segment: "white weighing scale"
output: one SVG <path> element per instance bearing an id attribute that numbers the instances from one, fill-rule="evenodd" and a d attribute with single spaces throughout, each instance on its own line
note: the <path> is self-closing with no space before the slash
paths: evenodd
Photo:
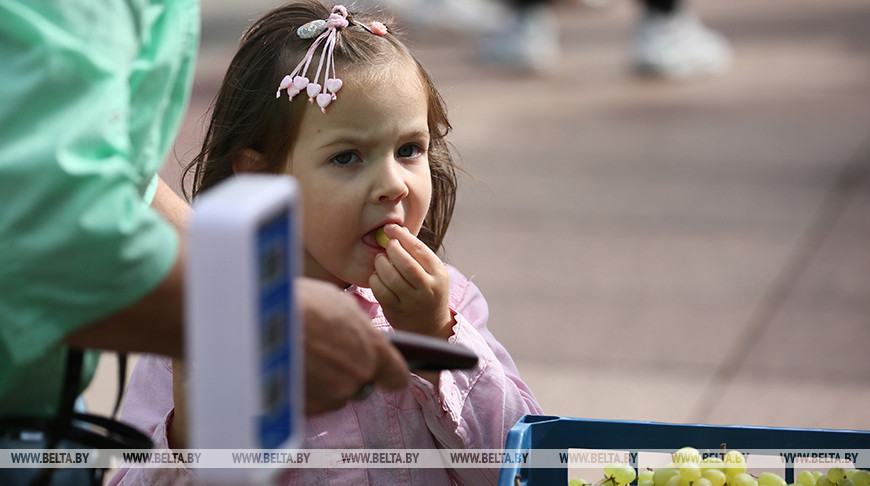
<path id="1" fill-rule="evenodd" d="M 294 297 L 294 278 L 298 272 L 298 189 L 294 180 L 287 176 L 251 174 L 233 177 L 205 193 L 193 203 L 194 212 L 189 226 L 186 283 L 186 357 L 188 376 L 188 441 L 190 449 L 290 449 L 299 447 L 302 428 L 302 344 Z M 252 468 L 198 469 L 196 474 L 208 485 L 268 484 L 278 470 L 260 466 Z"/>

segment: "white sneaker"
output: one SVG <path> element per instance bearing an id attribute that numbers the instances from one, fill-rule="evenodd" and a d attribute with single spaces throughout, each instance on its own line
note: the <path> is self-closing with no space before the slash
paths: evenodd
<path id="1" fill-rule="evenodd" d="M 686 12 L 678 12 L 671 15 L 665 15 L 654 13 L 644 15 L 639 24 L 633 42 L 634 67 L 643 73 L 654 74 L 673 79 L 685 79 L 699 76 L 721 74 L 730 68 L 732 60 L 731 48 L 726 40 L 703 25 L 697 17 Z"/>
<path id="2" fill-rule="evenodd" d="M 560 57 L 560 49 L 558 39 L 558 24 L 553 11 L 549 6 L 542 5 L 513 11 L 498 28 L 490 31 L 481 31 L 481 62 L 513 70 L 542 72 L 552 69 Z"/>

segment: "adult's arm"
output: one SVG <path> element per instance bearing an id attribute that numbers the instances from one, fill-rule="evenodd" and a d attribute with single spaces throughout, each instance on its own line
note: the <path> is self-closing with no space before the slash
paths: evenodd
<path id="1" fill-rule="evenodd" d="M 165 279 L 152 291 L 142 299 L 121 310 L 103 318 L 68 335 L 66 342 L 73 347 L 102 349 L 126 352 L 145 352 L 176 357 L 183 357 L 183 276 L 185 247 L 184 238 L 179 237 L 179 250 L 174 264 Z M 160 178 L 152 206 L 179 231 L 184 228 L 191 212 L 190 207 Z"/>
<path id="2" fill-rule="evenodd" d="M 54 375 L 62 354 L 62 343 L 124 351 L 145 351 L 179 355 L 182 349 L 180 292 L 183 256 L 177 231 L 142 201 L 153 191 L 154 175 L 170 148 L 187 105 L 199 35 L 199 15 L 196 0 L 149 4 L 146 16 L 128 1 L 101 2 L 95 6 L 65 2 L 11 1 L 0 2 L 0 57 L 4 63 L 0 83 L 0 196 L 4 202 L 0 217 L 0 338 L 8 353 L 0 355 L 11 380 L 5 383 L 18 388 L 21 376 Z M 49 399 L 52 383 L 30 401 Z M 17 391 L 7 387 L 0 395 Z"/>

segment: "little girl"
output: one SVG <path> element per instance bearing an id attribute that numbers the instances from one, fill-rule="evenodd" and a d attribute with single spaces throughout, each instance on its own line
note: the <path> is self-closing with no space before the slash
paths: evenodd
<path id="1" fill-rule="evenodd" d="M 427 73 L 388 27 L 363 14 L 349 13 L 340 5 L 330 10 L 314 0 L 307 0 L 283 6 L 265 15 L 246 32 L 216 99 L 202 150 L 187 169 L 194 171 L 194 196 L 239 172 L 289 173 L 302 187 L 304 275 L 338 285 L 355 296 L 376 327 L 386 332 L 397 329 L 435 336 L 470 347 L 480 358 L 475 369 L 412 374 L 410 387 L 397 391 L 379 390 L 334 412 L 307 417 L 303 449 L 501 449 L 511 426 L 523 415 L 542 413 L 507 352 L 486 327 L 488 308 L 478 288 L 453 267 L 443 264 L 437 255 L 452 215 L 456 189 L 455 165 L 444 138 L 450 128 L 443 102 Z M 176 418 L 171 361 L 157 356 L 141 357 L 128 388 L 123 419 L 151 434 L 157 448 L 170 448 L 170 438 L 184 433 Z M 417 469 L 298 469 L 288 471 L 288 484 L 465 485 L 496 484 L 498 468 Z M 110 484 L 195 483 L 195 470 L 138 468 L 119 471 Z M 381 227 L 389 239 L 385 249 L 377 241 Z"/>

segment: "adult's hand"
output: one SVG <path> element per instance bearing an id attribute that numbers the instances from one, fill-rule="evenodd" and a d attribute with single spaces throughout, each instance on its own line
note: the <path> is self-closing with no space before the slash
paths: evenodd
<path id="1" fill-rule="evenodd" d="M 398 389 L 407 385 L 409 374 L 407 364 L 396 349 L 389 342 L 383 333 L 372 326 L 369 318 L 350 295 L 345 294 L 332 284 L 301 277 L 297 282 L 298 297 L 304 329 L 305 363 L 305 405 L 307 414 L 317 414 L 341 408 L 364 387 L 369 384 L 388 389 Z"/>
<path id="2" fill-rule="evenodd" d="M 406 386 L 409 374 L 406 362 L 381 331 L 375 329 L 354 298 L 342 292 L 334 285 L 301 276 L 296 282 L 304 335 L 305 411 L 308 416 L 338 409 L 344 406 L 364 387 L 369 384 L 389 389 L 397 389 Z M 174 417 L 167 431 L 170 446 L 174 448 L 187 448 L 186 376 L 184 362 L 173 360 Z"/>

